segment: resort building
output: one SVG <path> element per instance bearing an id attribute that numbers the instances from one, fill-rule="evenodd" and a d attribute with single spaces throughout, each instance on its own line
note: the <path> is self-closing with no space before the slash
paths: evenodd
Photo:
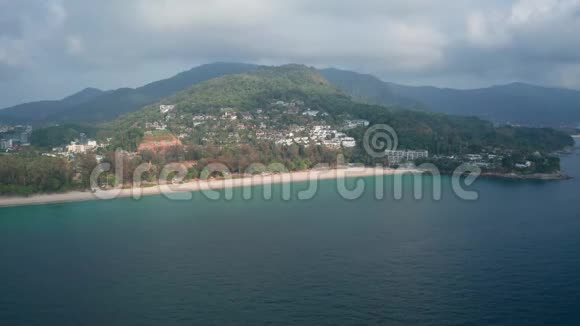
<path id="1" fill-rule="evenodd" d="M 303 114 L 304 116 L 317 117 L 320 112 L 320 111 L 308 109 L 307 110 L 303 112 Z"/>
<path id="2" fill-rule="evenodd" d="M 397 164 L 397 163 L 413 161 L 418 159 L 427 158 L 429 157 L 429 152 L 425 150 L 386 150 L 385 153 L 389 163 L 393 163 Z"/>
<path id="3" fill-rule="evenodd" d="M 174 110 L 175 109 L 175 105 L 160 105 L 160 111 L 162 114 L 166 114 Z"/>
<path id="4" fill-rule="evenodd" d="M 68 153 L 75 153 L 75 154 L 79 153 L 83 154 L 94 150 L 98 147 L 98 143 L 95 141 L 91 140 L 87 140 L 85 144 L 75 142 L 71 142 L 70 145 L 66 146 L 66 149 Z"/>
<path id="5" fill-rule="evenodd" d="M 352 137 L 343 137 L 342 139 L 341 137 L 342 145 L 343 147 L 348 148 L 352 148 L 356 147 L 356 142 L 354 138 Z"/>

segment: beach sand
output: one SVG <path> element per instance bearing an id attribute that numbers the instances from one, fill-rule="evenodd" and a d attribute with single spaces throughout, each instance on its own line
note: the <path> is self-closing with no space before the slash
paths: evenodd
<path id="1" fill-rule="evenodd" d="M 0 207 L 8 207 L 78 202 L 97 200 L 112 200 L 116 198 L 140 198 L 144 196 L 164 195 L 168 196 L 186 193 L 234 188 L 260 186 L 274 184 L 305 182 L 314 182 L 322 180 L 369 177 L 402 174 L 420 174 L 424 172 L 416 169 L 392 169 L 360 167 L 353 168 L 316 170 L 312 170 L 279 174 L 263 175 L 225 179 L 197 180 L 182 184 L 159 185 L 147 188 L 135 187 L 127 189 L 117 189 L 93 192 L 71 192 L 59 194 L 50 194 L 34 195 L 27 197 L 0 197 Z"/>

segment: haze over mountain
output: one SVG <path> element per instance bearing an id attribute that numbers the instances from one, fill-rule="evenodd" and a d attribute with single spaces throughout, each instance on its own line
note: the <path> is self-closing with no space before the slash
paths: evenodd
<path id="1" fill-rule="evenodd" d="M 334 69 L 325 69 L 320 72 L 330 81 L 346 93 L 357 99 L 375 104 L 388 105 L 395 105 L 456 115 L 475 116 L 498 123 L 510 123 L 537 126 L 575 126 L 580 125 L 580 91 L 566 89 L 542 87 L 523 83 L 515 83 L 478 89 L 466 90 L 451 89 L 447 88 L 407 86 L 383 81 L 373 76 L 354 72 Z"/>
<path id="2" fill-rule="evenodd" d="M 461 90 L 444 88 L 407 86 L 383 81 L 373 76 L 349 71 L 333 69 L 323 69 L 319 72 L 330 82 L 357 101 L 381 105 L 467 116 L 475 116 L 498 123 L 509 123 L 536 126 L 576 126 L 580 124 L 580 91 L 543 87 L 519 83 L 469 90 Z M 108 121 L 126 113 L 135 111 L 158 100 L 184 90 L 200 82 L 223 76 L 252 71 L 261 66 L 249 64 L 233 63 L 214 63 L 200 66 L 167 79 L 151 83 L 137 89 L 125 88 L 105 92 L 97 89 L 89 88 L 59 101 L 43 101 L 23 104 L 0 111 L 0 122 L 41 124 L 59 122 L 99 122 Z"/>
<path id="3" fill-rule="evenodd" d="M 111 120 L 123 114 L 137 110 L 162 98 L 173 94 L 189 87 L 197 83 L 225 75 L 245 72 L 255 69 L 257 66 L 238 63 L 212 63 L 214 64 L 203 65 L 178 74 L 168 79 L 157 81 L 136 89 L 128 88 L 123 88 L 106 92 L 91 88 L 86 89 L 78 93 L 59 101 L 42 101 L 23 104 L 0 110 L 0 122 L 7 122 L 41 124 L 51 122 L 98 122 Z"/>

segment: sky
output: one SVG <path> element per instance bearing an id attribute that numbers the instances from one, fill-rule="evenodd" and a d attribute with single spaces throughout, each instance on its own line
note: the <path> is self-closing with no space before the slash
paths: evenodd
<path id="1" fill-rule="evenodd" d="M 138 86 L 167 77 L 201 64 L 219 61 L 243 62 L 272 65 L 298 63 L 319 67 L 334 67 L 372 74 L 384 80 L 407 84 L 460 88 L 475 88 L 518 81 L 536 84 L 580 89 L 580 0 L 316 0 L 98 0 L 0 0 L 0 107 L 36 100 L 61 98 L 87 87 L 106 89 Z"/>

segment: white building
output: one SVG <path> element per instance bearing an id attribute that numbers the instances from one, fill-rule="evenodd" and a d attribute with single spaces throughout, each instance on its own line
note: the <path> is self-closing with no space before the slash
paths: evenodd
<path id="1" fill-rule="evenodd" d="M 67 152 L 70 153 L 86 153 L 95 150 L 98 146 L 97 142 L 89 140 L 86 145 L 82 144 L 78 144 L 75 142 L 71 142 L 71 144 L 66 147 Z"/>
<path id="2" fill-rule="evenodd" d="M 429 152 L 425 150 L 417 150 L 419 151 L 411 150 L 386 150 L 385 153 L 387 158 L 390 163 L 398 163 L 417 160 L 417 159 L 428 158 L 429 156 Z"/>
<path id="3" fill-rule="evenodd" d="M 479 154 L 468 154 L 467 153 L 466 158 L 471 161 L 475 161 L 482 160 L 483 158 L 483 156 Z"/>
<path id="4" fill-rule="evenodd" d="M 175 105 L 160 105 L 160 111 L 162 114 L 166 114 L 175 109 Z"/>
<path id="5" fill-rule="evenodd" d="M 345 137 L 341 138 L 342 142 L 342 146 L 346 148 L 352 148 L 356 147 L 356 142 L 354 138 L 352 137 Z"/>
<path id="6" fill-rule="evenodd" d="M 237 116 L 236 112 L 229 111 L 225 111 L 222 117 L 222 119 L 227 120 L 237 120 Z"/>
<path id="7" fill-rule="evenodd" d="M 521 169 L 526 169 L 531 167 L 532 166 L 532 162 L 528 161 L 527 160 L 525 164 L 523 164 L 519 163 L 515 165 L 516 168 Z"/>
<path id="8" fill-rule="evenodd" d="M 9 139 L 5 140 L 1 140 L 0 143 L 0 149 L 5 149 L 3 150 L 13 147 L 13 141 L 12 139 Z"/>
<path id="9" fill-rule="evenodd" d="M 344 128 L 348 130 L 349 129 L 354 129 L 360 127 L 368 127 L 370 124 L 370 122 L 366 120 L 358 119 L 360 120 L 349 120 L 345 121 L 345 126 Z"/>
<path id="10" fill-rule="evenodd" d="M 320 112 L 316 110 L 307 109 L 307 110 L 303 112 L 303 114 L 304 116 L 317 117 Z"/>
<path id="11" fill-rule="evenodd" d="M 341 146 L 342 145 L 341 140 L 337 139 L 333 139 L 331 140 L 324 140 L 322 141 L 323 145 L 329 148 L 335 149 L 339 149 Z"/>

